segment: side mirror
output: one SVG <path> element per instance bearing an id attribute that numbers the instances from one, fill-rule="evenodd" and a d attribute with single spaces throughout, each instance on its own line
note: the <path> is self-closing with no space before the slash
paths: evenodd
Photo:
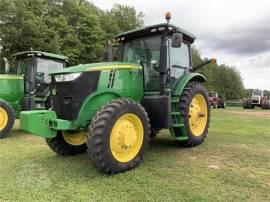
<path id="1" fill-rule="evenodd" d="M 151 66 L 157 71 L 158 71 L 157 60 L 151 60 Z"/>
<path id="2" fill-rule="evenodd" d="M 7 58 L 3 57 L 4 64 L 5 72 L 7 75 L 9 72 L 10 67 L 9 62 Z"/>
<path id="3" fill-rule="evenodd" d="M 183 40 L 183 34 L 181 33 L 173 33 L 172 38 L 172 47 L 175 48 L 180 48 Z"/>

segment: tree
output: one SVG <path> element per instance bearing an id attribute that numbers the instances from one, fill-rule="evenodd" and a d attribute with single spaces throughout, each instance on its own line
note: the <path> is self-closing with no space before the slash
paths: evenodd
<path id="1" fill-rule="evenodd" d="M 143 20 L 144 14 L 141 12 L 137 12 L 134 7 L 131 7 L 126 5 L 114 4 L 114 5 L 110 12 L 113 17 L 116 21 L 119 27 L 121 32 L 128 31 L 133 29 L 138 28 L 143 26 Z"/>
<path id="2" fill-rule="evenodd" d="M 85 0 L 22 0 L 18 1 L 14 0 L 0 0 L 0 6 L 2 9 L 0 15 L 0 38 L 2 39 L 3 53 L 9 56 L 12 54 L 17 52 L 31 49 L 63 54 L 69 57 L 72 63 L 83 63 L 99 61 L 102 59 L 105 36 L 104 30 L 102 30 L 98 14 L 99 9 L 92 4 Z"/>
<path id="3" fill-rule="evenodd" d="M 116 4 L 110 11 L 103 11 L 98 8 L 87 0 L 0 0 L 0 47 L 2 47 L 2 55 L 9 57 L 15 53 L 32 49 L 51 52 L 61 54 L 68 56 L 73 64 L 82 63 L 98 62 L 102 60 L 107 39 L 111 39 L 120 32 L 140 27 L 143 23 L 143 16 L 142 12 L 137 12 L 133 7 Z"/>
<path id="4" fill-rule="evenodd" d="M 115 36 L 120 33 L 123 32 L 138 28 L 143 26 L 143 20 L 144 14 L 141 12 L 137 12 L 134 7 L 126 5 L 114 4 L 114 5 L 111 10 L 107 11 L 101 11 L 100 13 L 101 25 L 103 29 L 106 33 L 106 38 L 110 40 L 114 39 Z"/>
<path id="5" fill-rule="evenodd" d="M 206 87 L 208 91 L 215 91 L 217 92 L 228 99 L 238 99 L 243 97 L 244 93 L 244 87 L 242 79 L 240 74 L 234 67 L 230 67 L 224 64 L 219 65 L 217 64 L 209 64 L 198 70 L 200 72 L 204 75 L 205 75 L 207 79 L 206 83 Z M 204 61 L 201 57 L 199 52 L 196 48 L 192 48 L 192 60 L 194 65 L 196 65 L 200 64 Z"/>

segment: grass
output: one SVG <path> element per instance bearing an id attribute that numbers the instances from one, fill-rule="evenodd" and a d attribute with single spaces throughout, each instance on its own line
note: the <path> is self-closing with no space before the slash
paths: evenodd
<path id="1" fill-rule="evenodd" d="M 211 125 L 207 139 L 202 145 L 192 148 L 183 148 L 171 139 L 167 130 L 161 131 L 160 135 L 152 140 L 148 151 L 145 156 L 144 160 L 139 167 L 126 173 L 110 176 L 104 175 L 96 170 L 89 161 L 86 154 L 70 157 L 61 157 L 52 152 L 41 138 L 26 134 L 19 130 L 17 125 L 9 137 L 0 141 L 0 201 L 135 201 L 270 201 L 270 115 L 254 116 L 262 110 L 243 110 L 239 108 L 223 110 L 212 110 Z M 244 115 L 243 112 L 253 112 Z"/>

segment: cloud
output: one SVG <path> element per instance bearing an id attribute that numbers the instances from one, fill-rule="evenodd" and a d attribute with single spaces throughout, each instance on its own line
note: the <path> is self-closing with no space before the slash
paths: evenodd
<path id="1" fill-rule="evenodd" d="M 172 23 L 193 33 L 197 38 L 194 44 L 200 51 L 203 57 L 216 57 L 219 63 L 224 63 L 230 66 L 234 66 L 240 71 L 244 81 L 245 87 L 252 88 L 270 89 L 269 77 L 270 73 L 270 11 L 269 13 L 270 4 L 270 0 L 262 0 L 258 1 L 250 0 L 217 0 L 172 0 L 168 1 L 160 0 L 112 0 L 108 1 L 100 0 L 91 0 L 98 6 L 103 9 L 110 9 L 114 3 L 126 4 L 135 7 L 137 11 L 141 11 L 145 14 L 144 21 L 145 25 L 149 25 L 164 22 L 164 13 L 171 10 L 172 16 Z"/>
<path id="2" fill-rule="evenodd" d="M 270 21 L 270 17 L 266 17 L 261 19 L 260 21 L 255 21 L 251 22 L 247 25 L 242 25 L 227 27 L 226 31 L 218 33 L 213 34 L 213 33 L 208 34 L 204 34 L 201 36 L 205 46 L 207 44 L 208 48 L 215 49 L 215 50 L 224 51 L 225 53 L 241 55 L 242 56 L 248 56 L 255 55 L 268 52 L 270 51 L 270 26 L 268 26 Z"/>

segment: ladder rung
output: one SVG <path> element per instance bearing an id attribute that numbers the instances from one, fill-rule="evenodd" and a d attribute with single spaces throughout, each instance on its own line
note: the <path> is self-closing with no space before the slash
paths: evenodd
<path id="1" fill-rule="evenodd" d="M 183 124 L 173 124 L 172 127 L 177 127 L 175 128 L 179 127 L 183 127 L 185 125 Z"/>
<path id="2" fill-rule="evenodd" d="M 178 103 L 179 101 L 179 99 L 171 99 L 171 102 L 174 103 Z"/>
<path id="3" fill-rule="evenodd" d="M 188 137 L 186 136 L 181 136 L 177 137 L 173 137 L 177 140 L 188 140 Z"/>

